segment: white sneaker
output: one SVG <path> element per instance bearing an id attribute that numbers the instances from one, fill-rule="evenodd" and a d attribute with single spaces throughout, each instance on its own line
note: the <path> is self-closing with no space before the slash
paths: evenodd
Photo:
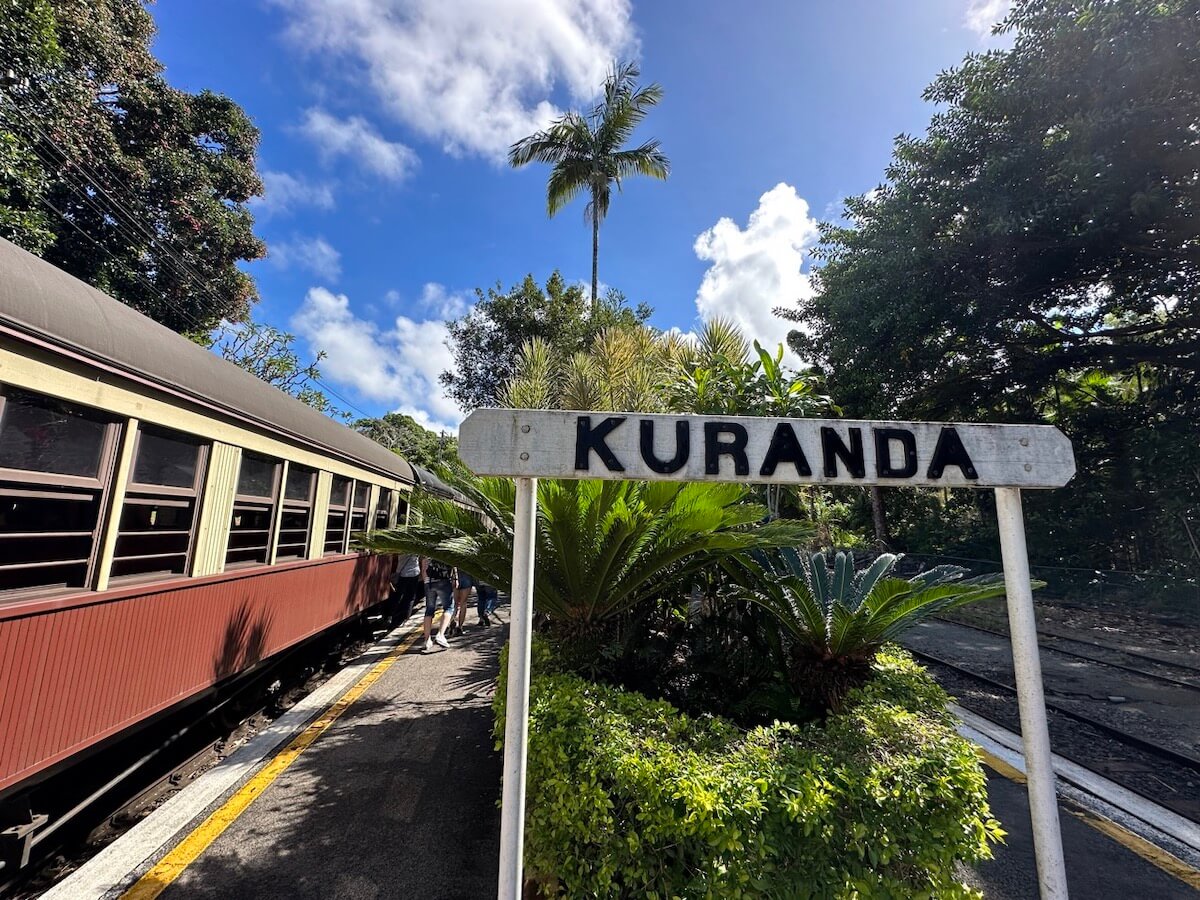
<path id="1" fill-rule="evenodd" d="M 425 642 L 424 648 L 426 652 L 432 651 L 433 643 L 432 639 L 427 639 Z"/>
<path id="2" fill-rule="evenodd" d="M 444 648 L 449 648 L 449 644 L 445 637 L 443 633 L 438 633 L 435 639 L 438 645 Z"/>

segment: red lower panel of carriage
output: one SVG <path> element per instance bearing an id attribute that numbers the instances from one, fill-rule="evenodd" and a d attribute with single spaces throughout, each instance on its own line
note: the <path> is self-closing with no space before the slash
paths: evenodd
<path id="1" fill-rule="evenodd" d="M 33 600 L 0 606 L 0 798 L 73 756 L 181 702 L 279 652 L 380 602 L 386 595 L 390 561 L 385 557 L 357 555 L 240 570 L 221 575 L 119 588 L 103 592 Z"/>

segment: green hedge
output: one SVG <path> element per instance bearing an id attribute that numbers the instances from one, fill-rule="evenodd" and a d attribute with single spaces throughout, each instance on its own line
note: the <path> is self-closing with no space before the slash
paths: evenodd
<path id="1" fill-rule="evenodd" d="M 943 898 L 979 896 L 955 878 L 955 863 L 990 858 L 990 843 L 1003 836 L 987 805 L 985 777 L 970 744 L 958 736 L 945 709 L 946 695 L 910 658 L 898 651 L 881 652 L 873 682 L 853 695 L 845 710 L 820 725 L 795 726 L 781 723 L 744 732 L 722 719 L 688 717 L 666 703 L 555 671 L 547 646 L 535 642 L 530 718 L 525 857 L 526 875 L 540 882 L 545 895 L 578 898 Z M 497 738 L 503 735 L 504 677 L 495 701 Z"/>

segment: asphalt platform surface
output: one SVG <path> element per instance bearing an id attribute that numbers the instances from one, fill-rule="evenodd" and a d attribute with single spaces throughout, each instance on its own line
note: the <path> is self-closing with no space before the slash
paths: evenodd
<path id="1" fill-rule="evenodd" d="M 501 757 L 493 748 L 491 704 L 506 625 L 468 629 L 450 648 L 425 653 L 420 639 L 374 684 L 162 893 L 163 900 L 202 898 L 250 900 L 382 900 L 386 898 L 421 898 L 425 900 L 496 897 Z"/>
<path id="2" fill-rule="evenodd" d="M 488 628 L 476 627 L 452 642 L 452 649 L 425 653 L 420 639 L 317 740 L 304 752 L 161 894 L 167 900 L 234 898 L 241 900 L 383 900 L 387 898 L 487 898 L 496 896 L 501 763 L 492 741 L 490 706 L 506 625 Z M 1064 810 L 1061 818 L 1072 898 L 1092 900 L 1168 899 L 1199 896 L 1196 891 Z M 989 770 L 991 804 L 1009 835 L 994 859 L 964 875 L 991 900 L 1029 900 L 1038 896 L 1025 788 Z"/>

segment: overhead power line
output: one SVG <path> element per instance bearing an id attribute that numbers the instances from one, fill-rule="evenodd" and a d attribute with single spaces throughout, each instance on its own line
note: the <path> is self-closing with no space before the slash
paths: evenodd
<path id="1" fill-rule="evenodd" d="M 7 91 L 0 91 L 10 106 L 34 134 L 51 147 L 62 158 L 56 161 L 39 149 L 36 139 L 29 147 L 42 163 L 57 171 L 60 179 L 71 192 L 102 217 L 108 219 L 118 234 L 135 242 L 145 239 L 160 252 L 165 268 L 181 281 L 214 300 L 219 306 L 225 301 L 165 238 L 146 223 L 101 183 L 100 176 L 83 162 L 72 159 L 71 155 L 29 115 Z M 200 331 L 211 328 L 192 311 L 182 306 L 135 268 L 129 267 L 127 271 L 185 321 Z M 114 262 L 120 262 L 116 255 L 47 198 L 43 196 L 38 199 L 56 215 Z M 319 379 L 309 376 L 308 381 L 327 392 L 346 407 L 365 418 L 372 416 Z M 107 176 L 110 184 L 118 186 L 132 198 L 136 196 L 134 190 L 100 161 L 99 166 Z M 82 180 L 76 181 L 70 176 L 73 169 Z"/>

